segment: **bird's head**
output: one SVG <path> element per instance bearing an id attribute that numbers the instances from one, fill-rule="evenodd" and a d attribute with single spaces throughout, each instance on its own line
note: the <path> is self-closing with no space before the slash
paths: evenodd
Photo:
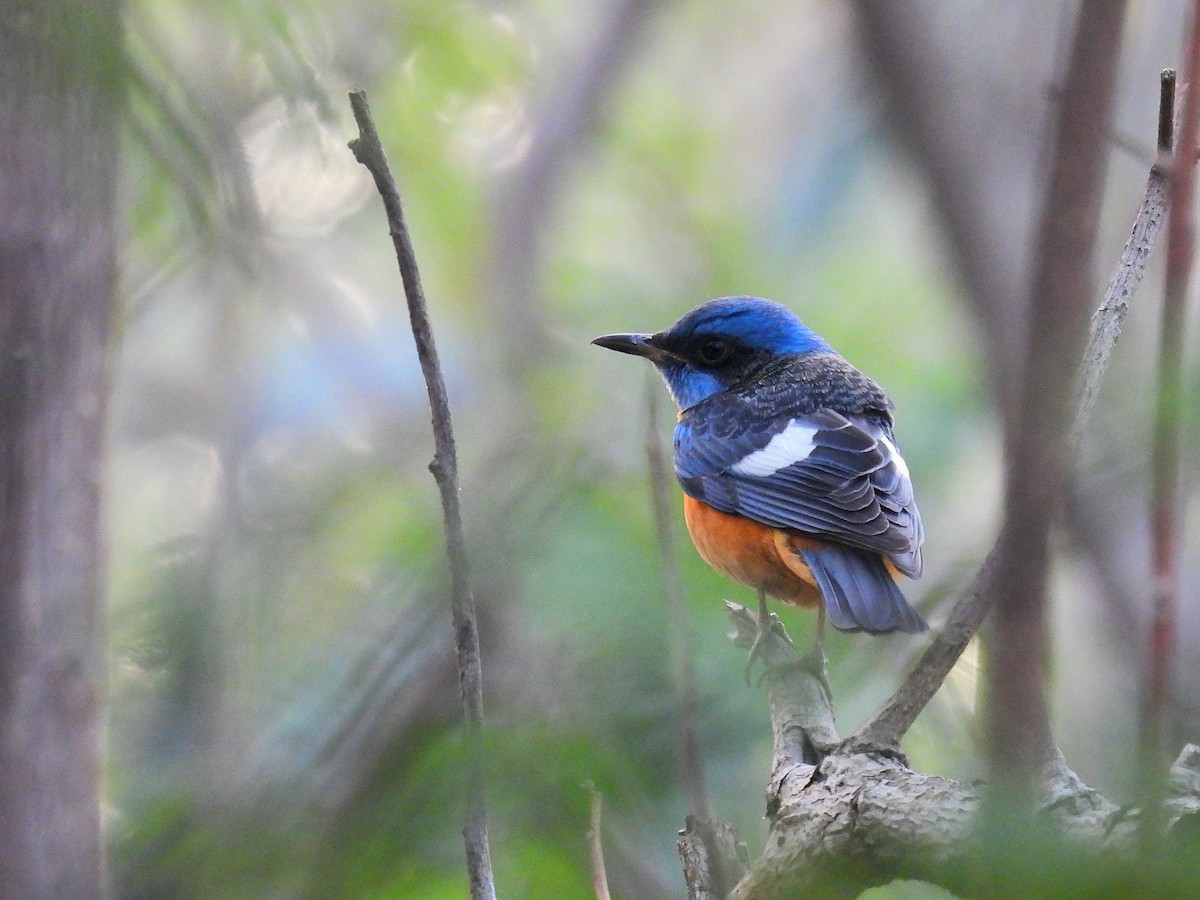
<path id="1" fill-rule="evenodd" d="M 761 298 L 737 296 L 712 300 L 695 307 L 667 330 L 654 334 L 614 334 L 598 337 L 592 343 L 606 348 L 647 358 L 660 370 L 679 408 L 686 409 L 737 383 L 768 362 L 777 358 L 831 349 L 827 343 L 784 306 Z"/>

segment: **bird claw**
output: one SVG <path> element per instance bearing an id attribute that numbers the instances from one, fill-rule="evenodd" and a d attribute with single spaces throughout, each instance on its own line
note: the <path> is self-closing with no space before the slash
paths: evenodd
<path id="1" fill-rule="evenodd" d="M 754 636 L 750 646 L 744 676 L 747 684 L 760 687 L 768 677 L 795 671 L 807 672 L 817 681 L 827 702 L 832 706 L 833 696 L 828 677 L 827 659 L 824 652 L 824 627 L 823 616 L 818 621 L 816 641 L 809 652 L 802 656 L 798 654 L 781 620 L 767 609 L 764 598 L 760 598 L 758 614 L 755 618 Z M 777 649 L 770 646 L 772 637 L 778 638 L 791 652 L 792 658 L 780 662 Z M 760 661 L 764 669 L 755 681 L 751 677 L 755 664 Z M 775 660 L 770 659 L 774 652 Z"/>
<path id="2" fill-rule="evenodd" d="M 779 666 L 770 662 L 769 637 L 773 634 L 790 645 L 790 640 L 779 617 L 772 613 L 766 611 L 765 616 L 760 614 L 757 618 L 757 625 L 752 643 L 749 650 L 744 676 L 748 685 L 760 686 L 767 676 Z M 763 665 L 763 670 L 757 681 L 752 681 L 751 676 L 755 664 L 761 661 Z"/>
<path id="3" fill-rule="evenodd" d="M 765 646 L 765 642 L 761 646 L 756 637 L 756 643 L 751 649 L 745 673 L 747 684 L 753 683 L 755 687 L 760 687 L 766 679 L 773 676 L 801 672 L 811 675 L 821 688 L 826 701 L 832 706 L 833 697 L 828 675 L 827 659 L 821 646 L 814 646 L 808 653 L 788 661 L 771 663 L 766 658 L 766 651 L 759 648 Z M 755 682 L 751 682 L 751 673 L 754 663 L 761 658 L 764 665 L 763 670 Z M 775 620 L 767 630 L 761 634 L 764 639 L 771 630 L 776 630 L 776 634 L 785 634 L 782 630 L 782 625 L 774 615 Z"/>

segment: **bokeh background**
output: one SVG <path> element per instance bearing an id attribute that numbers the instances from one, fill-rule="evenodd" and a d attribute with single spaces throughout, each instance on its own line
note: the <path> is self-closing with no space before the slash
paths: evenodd
<path id="1" fill-rule="evenodd" d="M 935 626 L 994 538 L 1001 470 L 997 408 L 1014 360 L 1047 128 L 1076 5 L 1070 2 L 761 2 L 358 0 L 245 4 L 223 0 L 136 0 L 126 8 L 132 86 L 124 181 L 128 236 L 110 454 L 111 655 L 106 819 L 119 897 L 464 897 L 459 703 L 428 411 L 382 211 L 366 172 L 351 157 L 347 89 L 365 88 L 401 186 L 454 406 L 484 658 L 491 841 L 501 895 L 537 899 L 589 896 L 587 779 L 603 793 L 609 880 L 619 897 L 682 897 L 674 840 L 687 810 L 679 767 L 670 624 L 661 586 L 645 454 L 648 394 L 659 391 L 656 432 L 668 436 L 673 412 L 647 365 L 588 345 L 601 332 L 660 330 L 704 298 L 746 292 L 783 301 L 890 392 L 927 527 L 927 574 L 906 590 Z M 1146 483 L 1160 271 L 1155 263 L 1136 303 L 1080 457 L 1056 574 L 1054 696 L 1057 738 L 1076 772 L 1117 801 L 1132 799 L 1141 644 L 1148 594 Z M 678 519 L 705 769 L 714 814 L 735 824 L 754 855 L 761 845 L 770 736 L 763 693 L 743 682 L 744 655 L 727 642 L 722 597 L 750 603 L 751 593 L 707 571 L 686 542 Z M 1132 2 L 1120 70 L 1096 299 L 1127 235 L 1153 157 L 1159 69 L 1179 64 L 1181 4 Z M 970 651 L 905 743 L 915 767 L 965 779 L 983 775 L 975 744 L 976 652 Z M 848 731 L 889 694 L 922 644 L 921 638 L 832 635 L 828 645 L 839 720 Z M 1196 566 L 1188 561 L 1175 729 L 1180 740 L 1200 734 Z M 782 612 L 798 644 L 812 640 L 812 614 Z M 936 896 L 912 885 L 882 889 L 877 896 Z"/>

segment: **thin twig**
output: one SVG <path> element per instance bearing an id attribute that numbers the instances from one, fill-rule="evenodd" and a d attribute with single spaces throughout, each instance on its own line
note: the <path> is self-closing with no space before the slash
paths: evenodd
<path id="1" fill-rule="evenodd" d="M 1143 797 L 1148 812 L 1145 834 L 1147 847 L 1152 846 L 1161 825 L 1158 801 L 1163 792 L 1171 677 L 1176 654 L 1178 623 L 1180 524 L 1181 520 L 1180 457 L 1183 385 L 1183 348 L 1187 294 L 1193 266 L 1195 171 L 1194 161 L 1200 127 L 1200 92 L 1194 89 L 1200 81 L 1200 3 L 1192 5 L 1192 27 L 1186 50 L 1186 89 L 1174 162 L 1169 171 L 1170 208 L 1167 228 L 1165 292 L 1162 304 L 1152 469 L 1152 498 L 1153 616 L 1147 649 L 1148 667 L 1141 726 Z"/>
<path id="2" fill-rule="evenodd" d="M 583 786 L 590 798 L 590 814 L 587 835 L 593 890 L 597 900 L 611 900 L 607 877 L 602 838 L 602 815 L 603 797 L 591 781 L 586 781 Z"/>
<path id="3" fill-rule="evenodd" d="M 370 171 L 383 202 L 404 286 L 415 344 L 426 385 L 431 409 L 435 454 L 429 467 L 441 494 L 452 586 L 451 603 L 464 712 L 467 765 L 467 822 L 463 831 L 472 900 L 495 900 L 495 891 L 486 824 L 483 777 L 483 723 L 482 678 L 477 621 L 469 575 L 465 535 L 460 504 L 457 462 L 449 402 L 411 240 L 403 215 L 400 196 L 377 133 L 364 92 L 351 91 L 349 97 L 360 135 L 348 144 L 356 159 Z"/>
<path id="4" fill-rule="evenodd" d="M 1107 362 L 1122 332 L 1131 299 L 1143 277 L 1150 254 L 1167 220 L 1168 197 L 1166 168 L 1163 164 L 1172 148 L 1176 72 L 1166 68 L 1160 75 L 1159 145 L 1159 160 L 1150 170 L 1143 200 L 1102 304 L 1092 317 L 1088 342 L 1084 355 L 1079 383 L 1080 394 L 1071 439 L 1072 448 L 1080 445 L 1083 431 L 1093 411 Z"/>

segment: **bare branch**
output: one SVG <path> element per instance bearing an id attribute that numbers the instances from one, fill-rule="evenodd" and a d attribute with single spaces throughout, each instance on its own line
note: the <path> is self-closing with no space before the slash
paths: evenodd
<path id="1" fill-rule="evenodd" d="M 832 700 L 818 674 L 800 665 L 801 660 L 778 617 L 772 614 L 772 629 L 759 647 L 759 653 L 766 665 L 765 681 L 767 685 L 773 733 L 773 757 L 775 772 L 798 765 L 814 766 L 836 747 L 840 741 L 835 724 Z M 727 600 L 726 604 L 734 630 L 733 641 L 740 648 L 750 650 L 757 632 L 757 614 L 740 605 Z M 768 809 L 770 813 L 772 791 L 768 790 Z"/>
<path id="2" fill-rule="evenodd" d="M 1141 723 L 1143 794 L 1147 806 L 1154 806 L 1163 786 L 1161 767 L 1165 754 L 1172 669 L 1175 662 L 1178 626 L 1182 500 L 1180 484 L 1184 341 L 1187 299 L 1194 257 L 1193 205 L 1195 194 L 1195 160 L 1200 122 L 1200 92 L 1195 90 L 1200 78 L 1200 2 L 1192 8 L 1192 27 L 1186 51 L 1186 89 L 1176 153 L 1168 175 L 1170 202 L 1166 254 L 1166 280 L 1161 315 L 1157 392 L 1152 460 L 1151 537 L 1153 562 L 1153 615 L 1147 651 L 1148 669 Z M 1146 847 L 1153 847 L 1157 822 L 1147 820 Z"/>
<path id="3" fill-rule="evenodd" d="M 399 192 L 384 153 L 363 91 L 353 91 L 348 95 L 360 136 L 348 143 L 357 160 L 369 170 L 381 196 L 402 277 L 415 344 L 426 385 L 431 409 L 435 454 L 429 467 L 438 485 L 442 503 L 452 583 L 452 612 L 464 710 L 467 763 L 467 819 L 464 836 L 472 900 L 495 900 L 495 891 L 486 824 L 482 763 L 484 758 L 483 733 L 482 673 L 474 598 L 470 586 L 465 534 L 460 503 L 456 452 L 449 403 L 411 239 L 404 219 Z"/>
<path id="4" fill-rule="evenodd" d="M 763 856 L 731 895 L 739 900 L 766 900 L 799 896 L 850 897 L 898 878 L 920 879 L 967 896 L 1014 896 L 1023 873 L 1001 873 L 1012 881 L 996 883 L 989 868 L 978 864 L 977 824 L 986 794 L 983 786 L 911 771 L 901 758 L 839 751 L 815 766 L 796 766 L 778 776 L 771 832 Z M 1056 753 L 1034 774 L 1034 807 L 1038 820 L 1052 824 L 1065 849 L 1100 862 L 1133 862 L 1137 852 L 1136 831 L 1142 812 L 1117 806 L 1083 783 Z M 1196 770 L 1200 748 L 1186 746 L 1172 770 L 1171 793 L 1162 810 L 1167 825 L 1183 834 L 1200 813 L 1200 777 Z"/>
<path id="5" fill-rule="evenodd" d="M 1050 527 L 1065 493 L 1068 476 L 1066 444 L 1072 421 L 1072 387 L 1086 335 L 1092 261 L 1097 232 L 1108 150 L 1107 135 L 1126 0 L 1098 0 L 1080 7 L 1057 120 L 1054 148 L 1036 243 L 1037 253 L 1028 308 L 1028 331 L 1016 415 L 1006 421 L 1006 476 L 1004 518 L 995 570 L 988 592 L 997 598 L 987 721 L 989 761 L 1006 802 L 1020 808 L 1029 797 L 1033 774 L 1055 753 L 1045 690 Z"/>
<path id="6" fill-rule="evenodd" d="M 1152 167 L 1148 177 L 1144 198 L 1136 216 L 1133 227 L 1101 305 L 1092 317 L 1087 347 L 1084 353 L 1080 377 L 1080 393 L 1070 444 L 1074 448 L 1080 444 L 1083 432 L 1094 408 L 1107 362 L 1121 334 L 1131 299 L 1143 277 L 1149 257 L 1167 219 L 1167 182 L 1161 159 L 1170 152 L 1173 129 L 1176 72 L 1167 68 L 1160 75 L 1160 107 L 1158 127 L 1160 162 Z"/>
<path id="7" fill-rule="evenodd" d="M 749 862 L 746 846 L 729 826 L 721 822 L 709 823 L 705 830 L 709 835 L 702 838 L 700 824 L 689 814 L 677 845 L 687 889 L 687 900 L 726 900 L 730 892 L 717 883 L 713 873 L 720 870 L 736 884 L 748 868 Z"/>
<path id="8" fill-rule="evenodd" d="M 849 738 L 848 746 L 859 748 L 895 748 L 944 681 L 989 612 L 994 594 L 988 589 L 999 546 L 993 548 L 943 626 L 905 680 L 884 706 Z M 1090 414 L 1133 297 L 1143 277 L 1148 259 L 1163 229 L 1166 213 L 1166 189 L 1162 165 L 1156 165 L 1149 174 L 1145 196 L 1136 215 L 1131 232 L 1101 305 L 1092 318 L 1091 334 L 1081 362 L 1078 380 L 1080 387 L 1071 442 L 1076 444 Z M 1163 72 L 1163 97 L 1172 92 L 1174 73 Z M 1169 102 L 1160 116 L 1159 133 L 1164 134 L 1163 117 L 1170 121 L 1173 115 Z"/>
<path id="9" fill-rule="evenodd" d="M 588 781 L 583 786 L 589 796 L 590 806 L 589 828 L 587 835 L 593 890 L 597 900 L 611 900 L 604 857 L 602 834 L 602 818 L 603 798 L 592 782 Z"/>
<path id="10" fill-rule="evenodd" d="M 901 685 L 878 712 L 864 723 L 848 740 L 848 747 L 859 749 L 875 748 L 894 751 L 920 713 L 935 695 L 991 609 L 993 595 L 989 588 L 999 547 L 993 547 L 967 589 L 952 610 L 944 624 Z"/>

